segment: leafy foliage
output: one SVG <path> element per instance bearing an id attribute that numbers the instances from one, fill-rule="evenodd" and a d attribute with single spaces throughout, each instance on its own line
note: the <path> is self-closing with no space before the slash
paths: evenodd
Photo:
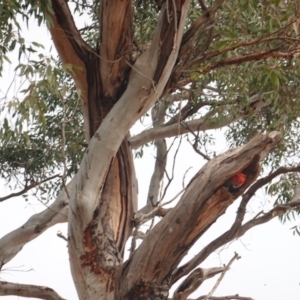
<path id="1" fill-rule="evenodd" d="M 1 177 L 10 182 L 13 178 L 20 182 L 28 181 L 39 182 L 57 173 L 62 174 L 64 158 L 67 168 L 65 176 L 72 177 L 77 171 L 85 148 L 81 145 L 84 141 L 83 124 L 80 101 L 73 82 L 65 69 L 52 58 L 47 58 L 40 54 L 40 60 L 31 60 L 26 64 L 18 64 L 17 71 L 19 76 L 26 76 L 31 82 L 27 88 L 21 91 L 19 97 L 9 102 L 8 111 L 11 115 L 10 119 L 5 118 L 0 133 L 1 146 L 0 151 Z M 56 183 L 56 188 L 48 190 L 54 196 L 61 186 Z"/>

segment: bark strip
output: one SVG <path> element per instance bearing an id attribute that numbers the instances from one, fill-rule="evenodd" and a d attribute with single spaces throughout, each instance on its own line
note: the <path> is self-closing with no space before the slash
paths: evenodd
<path id="1" fill-rule="evenodd" d="M 121 284 L 126 286 L 129 292 L 124 295 L 122 299 L 128 299 L 141 293 L 150 296 L 146 293 L 154 292 L 148 287 L 155 284 L 158 290 L 162 295 L 168 291 L 170 278 L 173 271 L 177 266 L 190 248 L 195 242 L 217 219 L 226 209 L 258 176 L 259 162 L 280 142 L 280 135 L 276 131 L 265 135 L 259 134 L 247 144 L 234 150 L 230 150 L 210 161 L 199 171 L 191 181 L 178 204 L 155 226 L 145 238 L 140 246 L 134 254 L 129 262 L 123 267 L 122 274 L 123 280 Z M 228 192 L 224 185 L 225 181 L 238 172 L 243 172 L 247 175 L 247 179 L 243 186 L 233 192 Z M 135 269 L 139 269 L 139 274 L 144 274 L 143 278 L 135 275 Z"/>

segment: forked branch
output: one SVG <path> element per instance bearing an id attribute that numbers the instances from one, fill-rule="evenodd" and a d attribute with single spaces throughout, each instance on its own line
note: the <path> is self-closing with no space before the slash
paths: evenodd
<path id="1" fill-rule="evenodd" d="M 217 267 L 219 268 L 214 268 L 206 269 L 198 268 L 193 271 L 180 285 L 176 290 L 174 293 L 172 300 L 183 300 L 188 299 L 186 298 L 200 287 L 200 286 L 205 280 L 210 278 L 224 271 L 224 267 Z"/>
<path id="2" fill-rule="evenodd" d="M 148 284 L 154 281 L 157 285 L 161 284 L 162 289 L 165 282 L 170 279 L 175 268 L 195 242 L 206 231 L 234 200 L 238 198 L 252 182 L 259 176 L 260 162 L 280 141 L 280 134 L 273 132 L 266 135 L 259 134 L 247 144 L 242 147 L 230 150 L 208 162 L 195 176 L 188 185 L 178 204 L 148 233 L 130 261 L 122 271 L 124 277 L 130 286 L 141 284 L 141 279 L 133 270 L 139 269 L 144 275 L 143 282 Z M 238 189 L 233 193 L 229 193 L 224 186 L 225 181 L 237 173 L 242 171 L 247 174 L 247 179 L 243 186 Z M 126 277 L 127 272 L 131 277 Z"/>
<path id="3" fill-rule="evenodd" d="M 213 110 L 209 112 L 204 116 L 198 119 L 177 123 L 172 124 L 149 129 L 142 132 L 130 138 L 131 147 L 135 149 L 151 141 L 169 137 L 177 136 L 179 133 L 180 135 L 194 131 L 205 131 L 205 130 L 221 128 L 230 124 L 244 117 L 250 111 L 254 111 L 258 110 L 267 105 L 263 100 L 263 96 L 260 94 L 256 94 L 250 98 L 250 105 L 248 110 L 241 110 L 239 114 L 232 114 L 228 113 L 225 117 L 224 115 L 219 121 L 217 115 L 223 110 L 218 107 Z M 180 129 L 178 133 L 178 124 L 180 124 Z M 226 107 L 230 109 L 230 106 Z M 216 117 L 215 121 L 213 117 Z"/>
<path id="4" fill-rule="evenodd" d="M 212 289 L 209 293 L 204 299 L 205 300 L 209 300 L 213 294 L 216 290 L 219 285 L 224 277 L 226 273 L 227 272 L 234 261 L 240 259 L 240 257 L 236 252 L 235 254 L 226 266 Z"/>
<path id="5" fill-rule="evenodd" d="M 229 230 L 225 232 L 220 236 L 203 248 L 196 256 L 187 263 L 177 269 L 174 273 L 172 279 L 172 283 L 176 282 L 180 278 L 184 276 L 190 272 L 205 260 L 211 253 L 234 239 L 243 235 L 246 231 L 255 226 L 266 222 L 282 213 L 287 211 L 293 207 L 295 207 L 299 205 L 300 188 L 298 186 L 295 190 L 295 194 L 292 201 L 284 205 L 276 207 L 268 213 L 260 218 L 255 218 L 244 225 L 242 225 L 243 220 L 246 213 L 246 207 L 251 198 L 255 195 L 256 191 L 273 180 L 276 177 L 282 174 L 293 172 L 300 172 L 300 166 L 296 167 L 280 167 L 275 171 L 264 177 L 260 179 L 252 185 L 242 197 L 242 200 L 237 211 L 236 219 Z"/>
<path id="6" fill-rule="evenodd" d="M 258 225 L 260 225 L 270 221 L 272 219 L 278 216 L 280 216 L 287 212 L 287 211 L 297 207 L 300 206 L 300 200 L 296 201 L 290 202 L 289 203 L 275 206 L 274 208 L 266 213 L 263 212 L 259 215 L 263 215 L 260 217 L 256 217 L 247 222 L 239 228 L 239 229 L 236 234 L 236 238 L 243 236 L 248 230 Z"/>

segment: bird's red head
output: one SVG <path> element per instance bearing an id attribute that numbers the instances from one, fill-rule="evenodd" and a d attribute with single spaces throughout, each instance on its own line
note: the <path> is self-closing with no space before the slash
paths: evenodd
<path id="1" fill-rule="evenodd" d="M 233 187 L 236 188 L 240 187 L 241 186 L 245 183 L 246 179 L 246 175 L 242 173 L 238 173 L 236 174 L 232 177 L 231 178 L 231 182 Z"/>

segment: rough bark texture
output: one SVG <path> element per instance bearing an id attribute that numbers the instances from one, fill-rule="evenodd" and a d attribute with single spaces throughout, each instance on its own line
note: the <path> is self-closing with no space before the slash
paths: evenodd
<path id="1" fill-rule="evenodd" d="M 258 176 L 260 168 L 259 163 L 280 140 L 279 134 L 275 132 L 268 135 L 259 135 L 243 147 L 231 150 L 208 162 L 192 180 L 188 186 L 179 203 L 152 229 L 129 261 L 125 263 L 120 272 L 121 280 L 119 280 L 119 299 L 152 299 L 166 299 L 172 274 L 175 269 L 192 244 L 211 226 L 226 209 Z M 224 186 L 225 181 L 238 172 L 243 172 L 248 176 L 245 184 L 235 191 L 230 193 Z M 139 270 L 138 274 L 135 270 Z"/>
<path id="2" fill-rule="evenodd" d="M 100 63 L 101 84 L 103 91 L 102 102 L 109 101 L 113 103 L 117 101 L 125 90 L 128 80 L 128 76 L 130 69 L 132 48 L 133 44 L 133 6 L 131 0 L 124 1 L 112 0 L 101 1 L 101 7 L 100 22 L 101 26 L 100 55 L 101 58 Z"/>
<path id="3" fill-rule="evenodd" d="M 138 58 L 132 69 L 130 68 L 132 43 L 132 1 L 102 1 L 100 11 L 101 35 L 99 54 L 88 48 L 79 35 L 67 5 L 64 0 L 53 0 L 52 4 L 55 15 L 51 15 L 54 24 L 50 30 L 62 62 L 80 67 L 73 75 L 77 86 L 82 92 L 82 100 L 86 133 L 86 138 L 90 143 L 78 174 L 75 179 L 75 187 L 71 192 L 69 215 L 69 247 L 72 272 L 80 299 L 113 299 L 115 287 L 114 273 L 121 265 L 125 242 L 131 232 L 136 196 L 135 178 L 131 152 L 126 135 L 133 123 L 150 108 L 163 91 L 174 66 L 178 52 L 187 10 L 189 2 L 171 1 L 162 8 L 156 32 L 153 37 L 152 46 Z"/>
<path id="4" fill-rule="evenodd" d="M 51 15 L 54 24 L 50 29 L 56 47 L 63 63 L 74 66 L 73 76 L 78 89 L 81 91 L 87 142 L 91 139 L 107 114 L 115 104 L 126 87 L 129 67 L 125 60 L 131 62 L 132 14 L 132 1 L 101 1 L 101 46 L 98 53 L 88 47 L 81 38 L 76 28 L 66 1 L 53 0 L 52 5 L 55 15 Z M 80 298 L 85 299 L 93 299 L 97 293 L 99 297 L 109 298 L 109 293 L 113 291 L 113 271 L 122 261 L 123 252 L 126 241 L 131 232 L 136 195 L 135 178 L 131 153 L 126 136 L 118 152 L 111 156 L 105 175 L 100 184 L 101 188 L 92 193 L 95 199 L 92 218 L 86 219 L 84 223 L 79 225 L 81 234 L 73 239 L 74 235 L 78 235 L 78 231 L 73 229 L 71 216 L 69 239 L 70 247 L 71 267 Z M 70 210 L 75 217 L 74 222 L 78 222 L 78 218 L 85 219 L 81 214 L 81 209 L 85 210 L 84 205 L 79 198 L 81 205 L 74 211 Z M 94 288 L 97 279 L 106 286 L 109 286 L 109 291 L 102 289 L 103 297 L 98 292 L 100 287 Z M 79 240 L 83 251 L 78 251 L 77 244 Z M 82 178 L 76 181 L 81 184 Z M 86 272 L 80 270 L 86 268 Z"/>

